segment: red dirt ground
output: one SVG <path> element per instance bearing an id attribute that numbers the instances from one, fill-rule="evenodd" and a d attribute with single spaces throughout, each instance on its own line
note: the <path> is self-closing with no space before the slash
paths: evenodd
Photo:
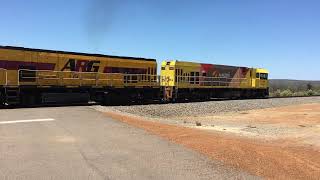
<path id="1" fill-rule="evenodd" d="M 272 108 L 263 109 L 246 111 L 247 112 L 240 112 L 232 114 L 232 118 L 230 118 L 230 115 L 218 115 L 213 117 L 218 118 L 223 118 L 223 116 L 225 120 L 237 121 L 238 122 L 244 120 L 250 120 L 256 123 L 277 124 L 277 123 L 281 124 L 285 124 L 289 126 L 297 126 L 302 124 L 305 125 L 316 125 L 320 124 L 320 104 L 316 103 L 311 104 L 304 104 Z"/>
<path id="2" fill-rule="evenodd" d="M 105 112 L 108 116 L 138 128 L 141 128 L 152 134 L 157 135 L 170 141 L 184 146 L 206 155 L 215 160 L 219 160 L 225 164 L 245 171 L 255 175 L 271 179 L 319 179 L 320 175 L 320 153 L 319 149 L 314 149 L 310 147 L 296 146 L 289 140 L 275 141 L 271 142 L 242 138 L 235 136 L 228 135 L 179 126 L 171 125 L 148 121 L 114 112 Z"/>

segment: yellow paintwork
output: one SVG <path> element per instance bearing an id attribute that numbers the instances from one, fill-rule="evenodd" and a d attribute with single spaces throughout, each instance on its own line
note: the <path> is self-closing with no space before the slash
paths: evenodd
<path id="1" fill-rule="evenodd" d="M 257 88 L 264 89 L 269 87 L 269 81 L 264 79 L 256 78 L 254 75 L 255 83 L 255 88 Z M 256 73 L 262 73 L 269 74 L 269 71 L 265 69 L 259 68 L 257 68 L 256 71 Z"/>
<path id="2" fill-rule="evenodd" d="M 268 85 L 268 80 L 263 80 L 256 77 L 256 73 L 268 73 L 267 69 L 255 68 L 250 68 L 244 78 L 240 79 L 232 79 L 230 85 L 224 85 L 223 81 L 213 78 L 209 80 L 205 79 L 205 77 L 201 77 L 200 72 L 201 64 L 199 63 L 179 61 L 163 61 L 161 65 L 161 86 L 171 87 L 184 88 L 236 88 L 253 89 L 255 88 L 260 89 L 264 89 L 268 88 L 269 84 Z M 189 78 L 191 72 L 199 72 L 199 78 L 200 84 L 191 84 Z M 178 75 L 179 69 L 183 69 L 183 74 Z M 202 81 L 208 84 L 201 84 Z M 176 78 L 180 76 L 182 78 Z"/>
<path id="3" fill-rule="evenodd" d="M 232 80 L 231 85 L 226 86 L 219 82 L 218 84 L 192 84 L 187 80 L 191 72 L 199 72 L 201 67 L 200 63 L 177 61 L 163 61 L 161 65 L 160 84 L 158 83 L 156 73 L 156 61 L 133 60 L 119 57 L 108 57 L 88 56 L 55 52 L 32 51 L 28 50 L 6 49 L 0 48 L 0 60 L 35 63 L 48 63 L 55 64 L 54 71 L 36 71 L 36 80 L 33 82 L 23 82 L 19 81 L 18 70 L 10 70 L 0 69 L 0 85 L 14 86 L 25 85 L 30 85 L 46 87 L 57 86 L 71 86 L 75 87 L 82 86 L 89 86 L 102 87 L 109 86 L 121 88 L 128 86 L 131 87 L 154 87 L 156 88 L 160 86 L 183 88 L 264 88 L 262 89 L 268 88 L 269 84 L 268 80 L 264 80 L 256 77 L 256 73 L 269 73 L 266 69 L 256 68 L 250 68 L 244 79 Z M 149 73 L 137 76 L 137 82 L 131 82 L 125 81 L 125 74 L 117 73 L 110 74 L 104 73 L 104 67 L 138 68 L 145 69 L 150 69 Z M 100 64 L 94 64 L 94 66 L 99 66 L 98 72 L 82 72 L 83 69 L 79 69 L 80 72 L 64 70 L 63 69 L 71 58 L 77 61 L 100 61 Z M 180 78 L 176 80 L 177 73 L 175 71 L 183 68 L 183 74 L 179 74 Z M 203 77 L 199 77 L 199 81 L 203 82 L 204 81 Z M 127 78 L 132 79 L 132 75 Z"/>
<path id="4" fill-rule="evenodd" d="M 268 75 L 269 71 L 268 70 L 260 68 L 256 68 L 256 72 L 259 73 L 267 73 Z"/>
<path id="5" fill-rule="evenodd" d="M 4 49 L 0 48 L 0 60 L 11 61 L 39 63 L 48 63 L 55 64 L 54 71 L 36 71 L 36 82 L 18 82 L 18 70 L 10 70 L 0 69 L 0 85 L 14 86 L 23 85 L 50 86 L 95 86 L 99 87 L 110 86 L 119 87 L 132 86 L 136 87 L 153 86 L 159 86 L 156 80 L 156 70 L 157 66 L 156 61 L 133 60 L 119 57 L 104 57 L 88 56 L 71 54 L 47 52 L 10 49 Z M 150 69 L 150 72 L 142 75 L 138 75 L 138 81 L 134 83 L 128 82 L 124 83 L 124 74 L 116 73 L 109 74 L 103 73 L 105 67 L 137 68 L 144 69 Z M 70 59 L 74 59 L 77 61 L 85 60 L 90 62 L 100 60 L 100 64 L 93 64 L 93 66 L 99 66 L 98 72 L 82 72 L 82 68 L 78 71 L 62 70 Z M 130 75 L 129 79 L 132 78 Z"/>

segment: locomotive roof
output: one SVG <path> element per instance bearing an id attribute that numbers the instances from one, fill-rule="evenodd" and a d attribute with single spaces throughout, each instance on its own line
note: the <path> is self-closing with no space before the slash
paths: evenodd
<path id="1" fill-rule="evenodd" d="M 54 53 L 66 54 L 75 55 L 90 56 L 101 57 L 114 58 L 118 58 L 134 60 L 151 61 L 156 61 L 155 59 L 147 58 L 134 57 L 118 56 L 110 55 L 98 54 L 88 53 L 70 52 L 66 51 L 52 50 L 39 49 L 33 48 L 29 48 L 13 46 L 1 46 L 0 44 L 0 49 L 20 50 L 27 51 L 41 52 Z"/>

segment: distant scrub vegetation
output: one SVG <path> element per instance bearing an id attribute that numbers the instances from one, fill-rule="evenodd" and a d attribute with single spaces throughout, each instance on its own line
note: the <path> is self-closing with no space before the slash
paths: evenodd
<path id="1" fill-rule="evenodd" d="M 289 89 L 282 90 L 278 89 L 275 91 L 270 91 L 270 96 L 273 97 L 283 97 L 300 96 L 320 96 L 320 90 L 314 90 L 298 91 L 292 91 Z"/>
<path id="2" fill-rule="evenodd" d="M 320 81 L 309 81 L 289 80 L 278 80 L 272 79 L 274 80 L 270 80 L 270 96 L 273 97 L 281 97 L 300 96 L 314 96 L 319 95 L 320 97 Z"/>

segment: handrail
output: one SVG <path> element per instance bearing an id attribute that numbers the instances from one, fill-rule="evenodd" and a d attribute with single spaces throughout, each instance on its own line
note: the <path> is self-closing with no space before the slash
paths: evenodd
<path id="1" fill-rule="evenodd" d="M 5 83 L 3 84 L 2 85 L 7 86 L 8 85 L 8 72 L 7 72 L 7 69 L 4 69 L 4 68 L 0 68 L 0 71 L 4 71 L 4 74 L 5 74 Z M 1 84 L 0 85 L 1 85 Z"/>
<path id="2" fill-rule="evenodd" d="M 35 77 L 22 77 L 25 79 L 45 79 L 50 80 L 55 79 L 59 81 L 58 83 L 62 83 L 63 80 L 79 80 L 79 85 L 81 86 L 83 85 L 83 81 L 95 81 L 95 82 L 91 84 L 94 85 L 98 86 L 100 80 L 101 81 L 110 81 L 111 86 L 112 86 L 114 81 L 123 81 L 123 85 L 126 86 L 137 83 L 144 82 L 142 83 L 150 82 L 149 84 L 150 86 L 154 85 L 158 85 L 160 81 L 158 77 L 158 75 L 138 74 L 131 74 L 115 73 L 111 73 L 89 72 L 67 71 L 61 71 L 41 70 L 19 69 L 18 72 L 18 85 L 20 85 L 21 79 L 20 75 L 21 71 L 35 72 L 36 73 Z M 39 74 L 43 72 L 44 73 L 54 73 L 54 77 L 46 78 L 45 75 Z M 107 78 L 105 78 L 98 75 L 108 76 L 107 77 Z M 119 77 L 120 76 L 122 78 L 117 78 L 117 76 Z M 109 75 L 112 78 L 108 78 Z M 69 76 L 71 77 L 65 77 L 67 76 L 65 75 Z M 93 77 L 90 76 L 92 75 Z"/>
<path id="3" fill-rule="evenodd" d="M 250 79 L 246 78 L 234 78 L 220 77 L 216 77 L 198 76 L 175 76 L 177 85 L 178 86 L 184 83 L 186 83 L 197 86 L 218 86 L 235 87 L 239 86 L 241 83 L 245 83 L 246 85 L 250 85 L 249 84 Z"/>
<path id="4" fill-rule="evenodd" d="M 201 76 L 175 76 L 178 77 L 182 77 L 197 78 L 203 78 L 218 79 L 228 79 L 232 80 L 237 79 L 248 79 L 246 78 L 234 78 L 220 77 L 215 77 Z"/>
<path id="5" fill-rule="evenodd" d="M 63 80 L 79 80 L 79 86 L 83 85 L 85 81 L 93 81 L 91 85 L 98 86 L 100 81 L 106 81 L 106 83 L 102 83 L 102 85 L 109 85 L 113 86 L 115 82 L 124 82 L 120 85 L 128 86 L 133 85 L 138 85 L 138 83 L 145 83 L 144 86 L 148 84 L 150 86 L 159 85 L 161 81 L 161 83 L 167 84 L 167 81 L 176 81 L 177 88 L 187 82 L 189 86 L 214 86 L 237 87 L 242 84 L 246 85 L 250 85 L 251 79 L 245 78 L 237 78 L 217 77 L 195 76 L 175 76 L 175 79 L 171 79 L 167 80 L 168 76 L 164 76 L 145 74 L 134 74 L 112 73 L 90 72 L 66 71 L 61 71 L 41 70 L 19 69 L 18 72 L 18 84 L 19 86 L 21 81 L 20 72 L 23 71 L 34 72 L 36 73 L 35 77 L 22 77 L 25 79 L 37 79 L 58 80 L 57 84 L 58 83 L 63 83 Z M 45 75 L 40 73 L 53 73 L 55 74 L 50 74 L 48 79 Z M 110 84 L 107 83 L 110 82 Z"/>

